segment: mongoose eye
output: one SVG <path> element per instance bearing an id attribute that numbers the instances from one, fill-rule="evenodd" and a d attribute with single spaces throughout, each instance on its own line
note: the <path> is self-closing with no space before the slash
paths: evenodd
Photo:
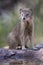
<path id="1" fill-rule="evenodd" d="M 29 16 L 29 14 L 26 14 L 26 16 Z"/>

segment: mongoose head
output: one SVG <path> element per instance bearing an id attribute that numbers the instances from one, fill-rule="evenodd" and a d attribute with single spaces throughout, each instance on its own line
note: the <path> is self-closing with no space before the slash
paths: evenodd
<path id="1" fill-rule="evenodd" d="M 29 23 L 27 24 L 31 23 L 33 15 L 32 9 L 28 8 L 30 9 L 20 9 L 20 13 L 21 19 L 24 23 Z"/>

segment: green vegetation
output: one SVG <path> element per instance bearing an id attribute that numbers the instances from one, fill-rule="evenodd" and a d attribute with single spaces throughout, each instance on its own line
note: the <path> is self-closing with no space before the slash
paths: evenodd
<path id="1" fill-rule="evenodd" d="M 9 33 L 10 32 L 11 32 L 13 28 L 19 20 L 16 18 L 18 18 L 16 14 L 14 14 L 12 19 L 10 20 L 12 21 L 6 21 L 5 23 L 1 17 L 0 22 L 0 47 L 2 47 L 6 45 L 7 45 L 7 37 Z"/>

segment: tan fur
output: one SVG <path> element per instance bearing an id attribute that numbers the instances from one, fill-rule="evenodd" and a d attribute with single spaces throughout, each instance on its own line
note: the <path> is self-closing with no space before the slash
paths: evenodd
<path id="1" fill-rule="evenodd" d="M 33 22 L 33 15 L 31 19 L 28 20 L 27 18 L 24 22 L 23 17 L 21 16 L 21 22 L 20 22 L 16 25 L 16 27 L 13 29 L 13 31 L 9 34 L 9 36 L 8 36 L 9 47 L 10 49 L 14 49 L 17 48 L 18 44 L 21 46 L 22 46 L 22 49 L 24 49 L 26 45 L 26 46 L 29 47 L 29 43 L 33 46 L 33 43 L 34 43 L 34 22 Z M 23 15 L 20 13 L 20 15 Z M 21 11 L 22 12 L 22 11 Z M 24 13 L 23 14 L 24 14 Z M 25 17 L 25 16 L 24 17 Z"/>

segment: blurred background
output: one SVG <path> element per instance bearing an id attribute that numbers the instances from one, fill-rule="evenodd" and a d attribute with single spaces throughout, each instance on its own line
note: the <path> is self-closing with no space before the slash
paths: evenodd
<path id="1" fill-rule="evenodd" d="M 29 7 L 32 8 L 33 12 L 34 20 L 34 29 L 35 31 L 34 36 L 35 34 L 34 41 L 35 39 L 34 45 L 38 44 L 39 43 L 43 43 L 43 0 L 0 0 L 0 47 L 3 47 L 8 45 L 7 41 L 7 37 L 10 32 L 11 32 L 13 28 L 20 20 L 19 16 L 20 18 L 19 13 L 19 9 L 22 8 L 26 7 L 29 8 Z"/>

